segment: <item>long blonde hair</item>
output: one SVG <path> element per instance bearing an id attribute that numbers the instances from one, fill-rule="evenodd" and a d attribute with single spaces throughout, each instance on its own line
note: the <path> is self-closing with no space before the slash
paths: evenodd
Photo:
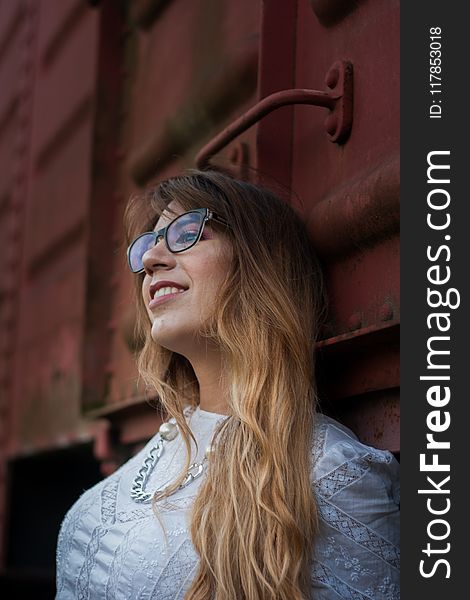
<path id="1" fill-rule="evenodd" d="M 174 200 L 185 210 L 202 207 L 210 208 L 229 223 L 228 229 L 211 221 L 229 241 L 233 251 L 226 278 L 218 297 L 212 322 L 207 325 L 203 334 L 216 341 L 222 351 L 229 387 L 227 402 L 230 414 L 216 433 L 216 449 L 194 504 L 191 525 L 192 540 L 200 558 L 198 570 L 186 597 L 192 600 L 302 600 L 309 598 L 310 566 L 318 524 L 317 508 L 311 482 L 311 454 L 316 402 L 314 370 L 314 349 L 324 302 L 321 272 L 305 228 L 293 209 L 271 192 L 249 183 L 235 180 L 220 172 L 189 170 L 160 184 L 150 192 L 129 202 L 126 212 L 128 239 L 155 224 L 160 214 Z M 194 372 L 187 359 L 156 344 L 151 338 L 148 318 L 140 292 L 141 279 L 137 277 L 138 299 L 137 334 L 141 347 L 137 358 L 139 372 L 145 382 L 158 396 L 165 411 L 176 419 L 187 447 L 187 462 L 179 478 L 167 492 L 173 492 L 182 480 L 190 462 L 190 432 L 182 412 L 186 405 L 198 405 L 198 387 Z"/>

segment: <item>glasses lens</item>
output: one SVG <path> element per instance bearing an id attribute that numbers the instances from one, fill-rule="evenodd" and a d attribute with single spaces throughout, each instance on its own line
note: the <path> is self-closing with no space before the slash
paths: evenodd
<path id="1" fill-rule="evenodd" d="M 135 240 L 130 247 L 128 258 L 130 267 L 133 272 L 139 272 L 144 268 L 142 260 L 144 253 L 155 245 L 156 235 L 154 232 L 149 232 L 142 235 Z"/>
<path id="2" fill-rule="evenodd" d="M 196 212 L 190 212 L 184 214 L 177 218 L 168 226 L 167 233 L 167 240 L 169 249 L 173 252 L 179 252 L 189 248 L 190 247 L 195 244 L 199 237 L 204 218 L 203 214 Z"/>

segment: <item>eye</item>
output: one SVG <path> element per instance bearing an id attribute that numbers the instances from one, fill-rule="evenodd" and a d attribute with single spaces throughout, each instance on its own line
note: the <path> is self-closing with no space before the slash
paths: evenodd
<path id="1" fill-rule="evenodd" d="M 185 230 L 181 232 L 175 241 L 179 244 L 186 244 L 194 241 L 197 239 L 198 231 L 197 229 L 193 231 L 189 230 Z"/>

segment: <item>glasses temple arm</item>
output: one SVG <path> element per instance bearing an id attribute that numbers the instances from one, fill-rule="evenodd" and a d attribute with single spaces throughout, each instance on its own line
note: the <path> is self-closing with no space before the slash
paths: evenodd
<path id="1" fill-rule="evenodd" d="M 211 218 L 215 221 L 228 227 L 230 226 L 229 223 L 222 218 L 218 216 L 211 212 L 210 214 L 210 218 Z"/>

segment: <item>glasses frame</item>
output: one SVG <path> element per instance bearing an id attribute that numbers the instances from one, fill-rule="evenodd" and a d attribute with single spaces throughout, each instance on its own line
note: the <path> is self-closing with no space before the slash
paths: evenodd
<path id="1" fill-rule="evenodd" d="M 177 216 L 167 225 L 157 231 L 150 231 L 144 232 L 138 236 L 132 241 L 127 250 L 127 259 L 128 265 L 132 273 L 137 274 L 145 273 L 145 267 L 136 271 L 132 267 L 130 257 L 132 249 L 136 242 L 144 236 L 151 234 L 155 239 L 153 247 L 163 238 L 168 251 L 174 254 L 178 254 L 187 251 L 199 242 L 203 233 L 205 225 L 209 220 L 213 220 L 227 227 L 229 226 L 227 222 L 209 209 L 207 208 L 201 208 L 197 209 L 193 209 Z M 197 237 L 187 248 L 175 251 L 170 249 L 168 241 L 168 228 L 178 219 L 190 213 L 197 213 L 202 215 L 203 217 Z"/>

